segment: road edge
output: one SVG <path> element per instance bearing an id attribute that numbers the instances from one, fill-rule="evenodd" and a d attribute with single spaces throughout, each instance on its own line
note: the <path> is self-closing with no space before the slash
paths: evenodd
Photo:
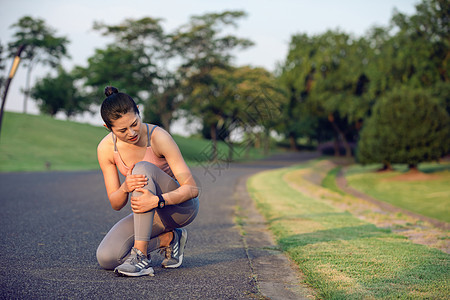
<path id="1" fill-rule="evenodd" d="M 236 202 L 235 213 L 238 220 L 237 224 L 241 229 L 241 235 L 256 285 L 263 298 L 276 300 L 279 299 L 287 300 L 308 299 L 315 299 L 315 292 L 310 286 L 305 283 L 305 276 L 301 271 L 296 264 L 291 261 L 279 248 L 276 244 L 272 235 L 268 229 L 267 224 L 263 217 L 257 210 L 255 203 L 248 193 L 246 185 L 248 178 L 254 174 L 240 177 L 235 185 L 234 196 Z"/>

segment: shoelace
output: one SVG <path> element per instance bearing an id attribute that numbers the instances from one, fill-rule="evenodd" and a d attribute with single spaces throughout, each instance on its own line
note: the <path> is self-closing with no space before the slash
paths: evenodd
<path id="1" fill-rule="evenodd" d="M 134 265 L 138 263 L 144 259 L 146 257 L 143 255 L 138 254 L 140 253 L 135 252 L 135 256 L 132 254 L 128 259 L 130 260 L 130 264 Z"/>
<path id="2" fill-rule="evenodd" d="M 166 246 L 166 247 L 161 248 L 157 251 L 162 255 L 163 253 L 165 256 L 165 258 L 170 259 L 171 257 L 172 250 L 170 246 Z"/>

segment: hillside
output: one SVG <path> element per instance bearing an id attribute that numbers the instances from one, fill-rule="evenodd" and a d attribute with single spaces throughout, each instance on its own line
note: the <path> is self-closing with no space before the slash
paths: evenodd
<path id="1" fill-rule="evenodd" d="M 104 127 L 68 121 L 57 120 L 47 116 L 33 115 L 5 112 L 0 139 L 0 172 L 33 171 L 56 170 L 90 170 L 99 168 L 97 160 L 96 149 L 99 142 L 108 132 Z M 187 138 L 175 135 L 174 138 L 181 150 L 188 164 L 192 165 L 208 159 L 204 154 L 210 149 L 210 141 L 198 138 Z M 219 153 L 224 155 L 228 153 L 227 144 L 219 143 Z M 252 148 L 250 158 L 262 157 L 258 151 Z M 240 148 L 242 154 L 244 149 Z"/>

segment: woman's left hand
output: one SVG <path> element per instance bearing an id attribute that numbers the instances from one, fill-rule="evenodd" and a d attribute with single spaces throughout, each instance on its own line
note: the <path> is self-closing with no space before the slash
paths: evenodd
<path id="1" fill-rule="evenodd" d="M 158 197 L 152 194 L 149 190 L 141 188 L 137 188 L 139 189 L 135 189 L 135 192 L 140 192 L 143 194 L 140 196 L 134 197 L 130 197 L 131 207 L 134 213 L 144 213 L 149 211 L 152 209 L 156 208 L 158 203 Z"/>

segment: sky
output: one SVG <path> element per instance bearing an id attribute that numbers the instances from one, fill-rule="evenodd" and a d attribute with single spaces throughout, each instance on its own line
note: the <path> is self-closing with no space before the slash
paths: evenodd
<path id="1" fill-rule="evenodd" d="M 26 15 L 44 19 L 46 24 L 56 29 L 59 36 L 66 36 L 70 41 L 68 48 L 71 59 L 65 59 L 62 64 L 69 70 L 76 65 L 86 66 L 87 58 L 93 55 L 96 48 L 104 48 L 110 40 L 91 29 L 95 20 L 110 25 L 115 25 L 128 18 L 137 19 L 148 16 L 163 19 L 162 26 L 166 31 L 172 31 L 189 20 L 190 16 L 214 12 L 222 12 L 226 10 L 243 10 L 249 15 L 245 18 L 239 21 L 239 26 L 235 33 L 237 36 L 250 39 L 255 43 L 253 47 L 236 53 L 235 65 L 248 65 L 264 67 L 271 71 L 286 57 L 290 39 L 293 34 L 304 33 L 310 35 L 322 33 L 330 29 L 338 29 L 356 37 L 363 35 L 373 26 L 387 26 L 395 9 L 409 15 L 414 13 L 418 0 L 379 0 L 375 1 L 359 0 L 271 0 L 166 0 L 162 1 L 150 0 L 34 0 L 0 0 L 0 42 L 4 45 L 10 42 L 13 31 L 10 26 Z M 18 70 L 11 84 L 6 104 L 6 110 L 22 112 L 23 108 L 23 96 L 19 90 L 24 87 L 26 70 L 22 66 Z M 49 70 L 42 67 L 36 67 L 32 74 L 32 85 L 37 78 L 45 76 Z M 91 117 L 81 116 L 78 120 L 96 124 L 102 123 L 98 115 Z M 38 113 L 36 106 L 32 100 L 28 103 L 28 113 Z M 6 61 L 6 72 L 8 72 L 13 59 Z"/>

